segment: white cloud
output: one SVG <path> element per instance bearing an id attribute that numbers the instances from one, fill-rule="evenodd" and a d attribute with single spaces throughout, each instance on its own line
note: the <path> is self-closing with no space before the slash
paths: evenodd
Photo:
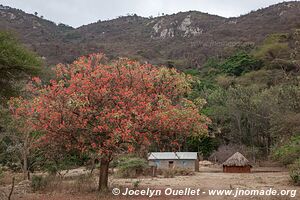
<path id="1" fill-rule="evenodd" d="M 6 5 L 24 10 L 29 13 L 37 12 L 44 17 L 57 23 L 61 22 L 76 27 L 94 22 L 100 19 L 103 20 L 115 18 L 121 15 L 125 15 L 128 13 L 135 13 L 142 16 L 155 16 L 159 13 L 171 14 L 183 11 L 196 10 L 212 14 L 228 17 L 238 16 L 257 9 L 281 2 L 283 0 L 221 0 L 144 0 L 76 0 L 51 0 L 47 1 L 35 0 L 0 0 L 0 4 Z"/>

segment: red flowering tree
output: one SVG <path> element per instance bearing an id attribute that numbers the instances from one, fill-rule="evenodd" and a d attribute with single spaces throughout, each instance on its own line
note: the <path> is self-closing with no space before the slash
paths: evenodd
<path id="1" fill-rule="evenodd" d="M 62 146 L 67 150 L 77 149 L 83 152 L 92 152 L 98 154 L 101 162 L 100 166 L 99 189 L 107 189 L 108 167 L 115 154 L 131 152 L 136 149 L 143 147 L 144 149 L 153 144 L 165 149 L 175 149 L 179 147 L 182 140 L 191 134 L 206 134 L 208 118 L 199 114 L 199 109 L 191 102 L 184 98 L 190 91 L 190 77 L 180 73 L 174 69 L 158 68 L 148 64 L 143 64 L 123 59 L 108 64 L 102 54 L 95 54 L 88 57 L 82 57 L 70 65 L 59 65 L 55 68 L 57 80 L 51 80 L 50 85 L 43 85 L 37 77 L 28 87 L 33 95 L 32 101 L 24 101 L 20 98 L 11 100 L 11 110 L 16 118 L 23 117 L 27 119 L 28 126 L 41 131 L 40 145 Z"/>

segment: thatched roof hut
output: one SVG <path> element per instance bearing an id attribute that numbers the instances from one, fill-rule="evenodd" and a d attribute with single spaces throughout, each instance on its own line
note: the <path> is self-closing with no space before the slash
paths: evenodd
<path id="1" fill-rule="evenodd" d="M 228 173 L 250 173 L 252 167 L 250 163 L 241 153 L 237 152 L 236 153 L 226 160 L 223 164 L 223 172 Z"/>

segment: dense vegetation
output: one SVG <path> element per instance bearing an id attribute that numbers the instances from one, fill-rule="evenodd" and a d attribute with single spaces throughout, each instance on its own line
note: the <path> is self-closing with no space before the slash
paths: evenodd
<path id="1" fill-rule="evenodd" d="M 200 97 L 206 99 L 207 103 L 202 111 L 212 119 L 212 123 L 210 132 L 213 137 L 213 140 L 223 146 L 231 146 L 236 149 L 235 143 L 245 148 L 233 150 L 240 150 L 253 160 L 267 158 L 271 156 L 286 165 L 298 162 L 300 143 L 299 137 L 300 133 L 300 56 L 299 52 L 300 48 L 300 29 L 288 34 L 277 34 L 271 35 L 258 47 L 251 49 L 237 49 L 236 53 L 226 59 L 211 59 L 199 72 L 191 71 L 187 72 L 192 74 L 200 80 L 194 85 L 194 92 L 190 98 L 196 98 Z M 218 156 L 217 160 L 222 161 L 222 153 Z"/>
<path id="2" fill-rule="evenodd" d="M 36 75 L 39 71 L 40 59 L 24 48 L 12 37 L 6 33 L 0 33 L 0 45 L 2 50 L 0 56 L 1 85 L 0 148 L 0 163 L 16 170 L 23 169 L 25 178 L 32 171 L 41 169 L 53 173 L 76 166 L 89 165 L 95 166 L 95 162 L 104 158 L 107 167 L 113 155 L 129 153 L 136 149 L 141 150 L 140 157 L 145 157 L 148 150 L 167 150 L 196 151 L 202 153 L 204 158 L 210 158 L 220 162 L 227 156 L 222 148 L 227 147 L 235 151 L 240 151 L 253 161 L 271 158 L 291 167 L 291 176 L 295 183 L 299 183 L 300 126 L 300 29 L 290 33 L 269 35 L 258 47 L 238 48 L 233 54 L 225 58 L 212 58 L 199 70 L 190 70 L 185 73 L 193 75 L 193 79 L 173 69 L 163 68 L 158 69 L 150 65 L 141 65 L 137 62 L 127 60 L 109 61 L 98 55 L 81 58 L 70 65 L 57 65 L 56 74 L 49 83 L 49 73 L 42 75 L 42 80 L 36 77 L 27 87 L 27 92 L 23 90 L 29 76 Z M 119 167 L 125 175 L 145 167 L 143 160 L 132 158 L 121 163 Z M 7 99 L 17 95 L 23 96 L 10 101 L 11 110 L 7 110 Z M 107 168 L 102 171 L 106 176 L 101 184 L 107 185 Z M 208 116 L 212 121 L 207 128 L 208 121 L 203 115 Z M 169 68 L 175 63 L 170 63 Z M 207 129 L 209 134 L 205 135 Z M 105 157 L 99 155 L 110 155 Z"/>
<path id="3" fill-rule="evenodd" d="M 1 165 L 5 165 L 13 169 L 19 169 L 16 163 L 20 163 L 22 159 L 23 149 L 21 145 L 22 144 L 21 140 L 22 136 L 15 131 L 15 125 L 12 120 L 11 116 L 8 111 L 7 100 L 11 97 L 23 94 L 22 90 L 29 77 L 35 75 L 40 74 L 40 70 L 41 60 L 32 52 L 28 50 L 23 46 L 15 39 L 11 33 L 4 32 L 0 32 L 0 104 L 0 161 Z"/>

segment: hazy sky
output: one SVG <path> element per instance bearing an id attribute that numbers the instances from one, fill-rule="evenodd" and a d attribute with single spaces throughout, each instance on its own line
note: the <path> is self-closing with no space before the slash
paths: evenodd
<path id="1" fill-rule="evenodd" d="M 25 12 L 32 13 L 36 12 L 48 19 L 57 23 L 64 23 L 76 27 L 93 22 L 95 22 L 100 19 L 103 20 L 112 19 L 122 15 L 126 15 L 129 13 L 135 13 L 141 16 L 156 16 L 160 13 L 170 14 L 182 11 L 196 10 L 227 17 L 236 16 L 247 13 L 247 12 L 278 3 L 284 0 L 0 0 L 0 4 L 17 8 L 24 10 Z"/>

